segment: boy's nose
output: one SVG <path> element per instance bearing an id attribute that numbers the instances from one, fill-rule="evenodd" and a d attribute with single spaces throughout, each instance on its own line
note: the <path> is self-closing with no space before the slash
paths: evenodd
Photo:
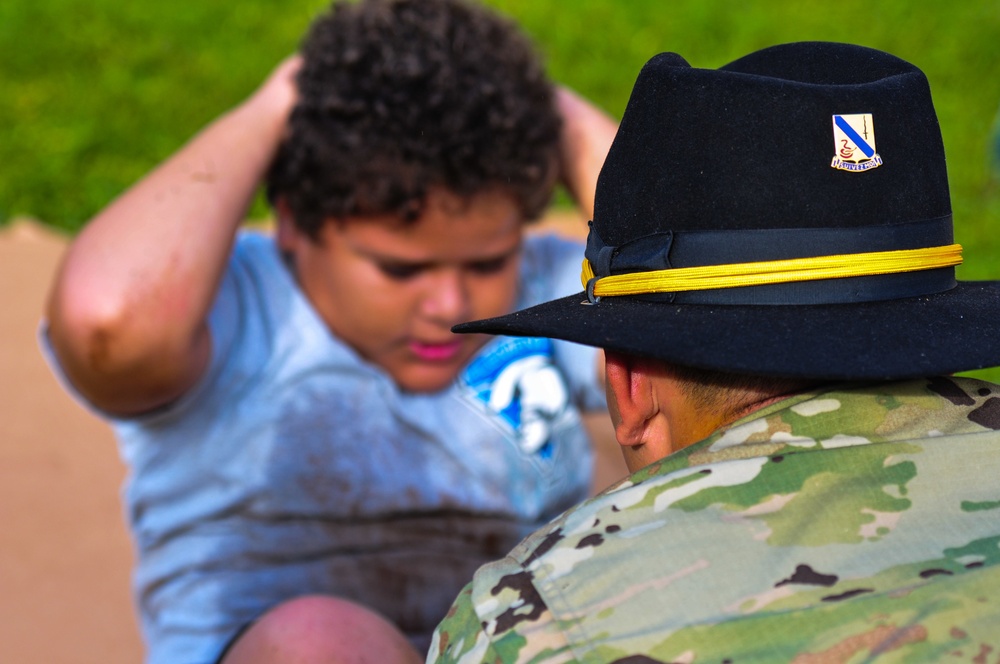
<path id="1" fill-rule="evenodd" d="M 429 282 L 423 298 L 422 309 L 427 316 L 445 324 L 451 325 L 464 320 L 468 318 L 470 313 L 468 292 L 461 271 L 457 269 L 440 270 Z"/>

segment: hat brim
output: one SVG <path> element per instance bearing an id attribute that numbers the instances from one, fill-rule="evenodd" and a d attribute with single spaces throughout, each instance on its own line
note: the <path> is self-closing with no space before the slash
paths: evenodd
<path id="1" fill-rule="evenodd" d="M 626 297 L 607 298 L 590 305 L 584 292 L 499 317 L 461 324 L 452 329 L 456 332 L 556 338 L 625 353 L 654 358 L 681 365 L 737 373 L 838 380 L 882 380 L 946 374 L 1000 365 L 1000 282 L 961 282 L 953 289 L 941 294 L 896 300 L 833 305 L 769 306 L 667 304 Z"/>

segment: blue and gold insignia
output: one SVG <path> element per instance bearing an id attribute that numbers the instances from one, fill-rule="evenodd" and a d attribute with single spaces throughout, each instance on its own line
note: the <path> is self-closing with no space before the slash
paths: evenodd
<path id="1" fill-rule="evenodd" d="M 851 171 L 866 171 L 882 165 L 882 159 L 875 149 L 875 135 L 872 114 L 846 114 L 832 116 L 835 153 L 831 167 L 842 170 Z"/>

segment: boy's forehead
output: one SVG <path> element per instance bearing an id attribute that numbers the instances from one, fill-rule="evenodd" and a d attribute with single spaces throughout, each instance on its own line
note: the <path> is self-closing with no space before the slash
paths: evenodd
<path id="1" fill-rule="evenodd" d="M 329 224 L 326 235 L 333 235 L 347 243 L 354 251 L 375 257 L 382 256 L 415 261 L 433 260 L 445 256 L 465 257 L 497 256 L 516 251 L 520 244 L 525 222 L 524 214 L 514 198 L 501 192 L 486 192 L 463 198 L 451 193 L 432 190 L 415 219 L 406 221 L 395 214 L 357 216 L 334 221 Z"/>
<path id="2" fill-rule="evenodd" d="M 523 225 L 526 221 L 525 215 L 514 194 L 495 188 L 468 194 L 459 194 L 443 188 L 430 188 L 422 199 L 417 200 L 403 209 L 369 214 L 352 215 L 338 220 L 341 225 L 378 225 L 391 228 L 402 234 L 415 234 L 424 229 L 453 228 L 464 226 L 488 226 L 506 224 Z"/>

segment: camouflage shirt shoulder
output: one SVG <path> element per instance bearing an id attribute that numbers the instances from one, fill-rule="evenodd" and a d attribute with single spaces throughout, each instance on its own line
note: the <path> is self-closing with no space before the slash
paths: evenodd
<path id="1" fill-rule="evenodd" d="M 643 469 L 612 489 L 572 510 L 525 541 L 504 560 L 482 568 L 440 628 L 428 662 L 652 662 L 745 660 L 818 661 L 833 652 L 881 656 L 880 661 L 936 661 L 946 653 L 978 654 L 980 645 L 1000 650 L 1000 604 L 987 590 L 1000 580 L 1000 491 L 994 479 L 1000 468 L 1000 387 L 971 379 L 935 378 L 890 384 L 854 385 L 798 396 L 762 409 L 699 443 Z"/>

